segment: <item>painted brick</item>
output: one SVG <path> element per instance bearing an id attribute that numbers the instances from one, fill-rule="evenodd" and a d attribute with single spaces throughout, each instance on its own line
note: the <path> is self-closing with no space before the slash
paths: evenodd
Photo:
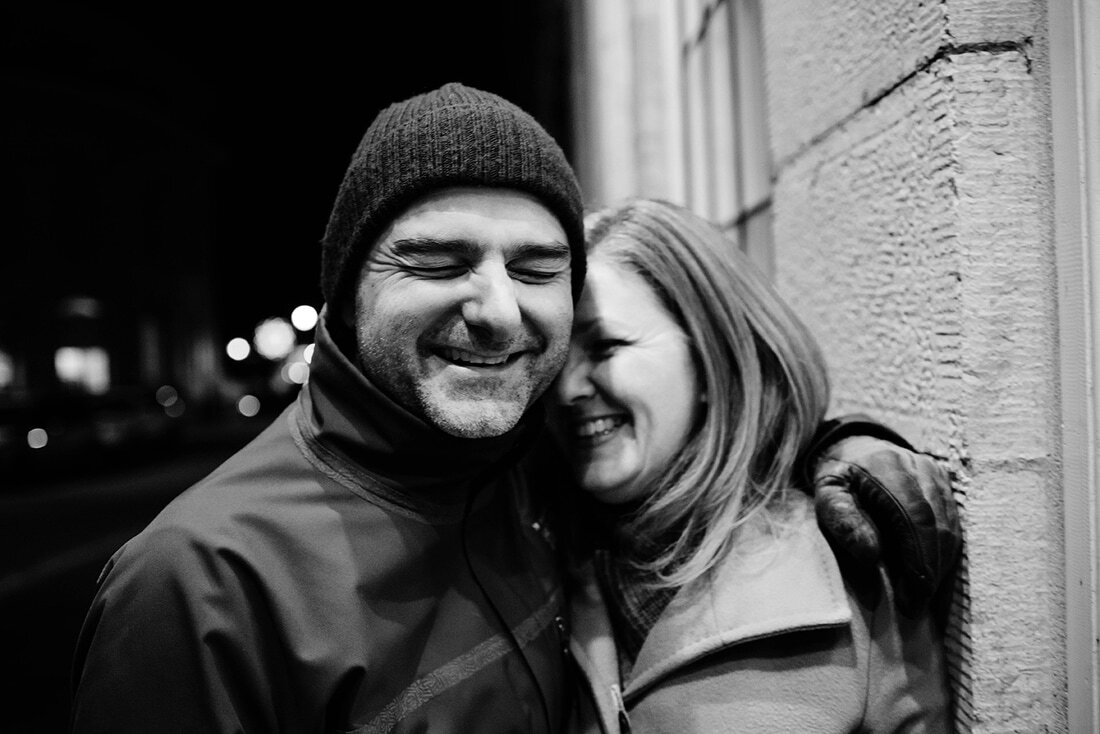
<path id="1" fill-rule="evenodd" d="M 825 2 L 818 0 L 788 0 L 762 3 L 773 158 L 782 162 L 829 128 L 858 110 L 862 104 L 898 83 L 935 54 L 945 40 L 944 6 L 940 3 L 920 3 L 909 0 L 840 0 Z"/>
<path id="2" fill-rule="evenodd" d="M 926 449 L 949 459 L 959 474 L 968 538 L 969 624 L 965 637 L 966 719 L 972 732 L 1065 731 L 1064 602 L 1061 494 L 1057 469 L 1056 296 L 1053 252 L 1045 214 L 1052 199 L 1043 144 L 1049 134 L 1028 58 L 1015 50 L 946 54 L 875 103 L 857 112 L 779 167 L 775 195 L 776 280 L 781 290 L 818 335 L 833 374 L 836 410 L 864 410 L 880 417 Z"/>
<path id="3" fill-rule="evenodd" d="M 782 162 L 879 97 L 937 58 L 974 46 L 1028 42 L 1039 33 L 1045 4 L 1034 0 L 949 0 L 943 3 L 906 0 L 831 0 L 823 3 L 812 0 L 788 0 L 762 3 L 773 158 Z"/>
<path id="4" fill-rule="evenodd" d="M 814 330 L 830 363 L 838 409 L 872 410 L 937 454 L 950 455 L 949 443 L 958 443 L 962 428 L 954 424 L 965 392 L 957 231 L 957 200 L 953 156 L 951 86 L 933 74 L 923 74 L 779 171 L 774 204 L 777 283 Z"/>
<path id="5" fill-rule="evenodd" d="M 975 478 L 968 491 L 968 553 L 970 568 L 970 631 L 973 647 L 970 672 L 975 732 L 1068 732 L 1062 640 L 1063 605 L 1061 531 L 1061 489 L 1051 480 L 1052 466 L 1040 464 L 1034 471 L 975 462 Z"/>
<path id="6" fill-rule="evenodd" d="M 1026 58 L 1016 52 L 967 54 L 953 57 L 947 66 L 956 92 L 955 137 L 959 215 L 958 232 L 965 283 L 960 304 L 968 346 L 967 375 L 973 394 L 966 438 L 974 455 L 1020 459 L 1044 457 L 1052 445 L 1059 417 L 1053 377 L 1057 372 L 1055 255 L 1045 212 L 1053 198 L 1050 178 L 1044 175 L 1045 144 L 1048 134 Z"/>
<path id="7" fill-rule="evenodd" d="M 948 36 L 951 43 L 957 45 L 996 42 L 1015 42 L 1034 37 L 1038 32 L 1038 27 L 1045 13 L 1046 3 L 1033 0 L 948 0 L 945 7 Z"/>

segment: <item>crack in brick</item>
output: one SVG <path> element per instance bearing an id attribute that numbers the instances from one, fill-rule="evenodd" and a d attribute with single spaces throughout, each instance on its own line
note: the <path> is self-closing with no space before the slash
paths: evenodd
<path id="1" fill-rule="evenodd" d="M 822 143 L 833 134 L 848 124 L 860 113 L 872 108 L 923 73 L 928 73 L 938 62 L 960 56 L 977 53 L 1001 54 L 1006 53 L 1017 53 L 1023 57 L 1026 71 L 1030 75 L 1032 71 L 1032 61 L 1030 51 L 1033 44 L 1033 37 L 1027 36 L 1019 40 L 1009 41 L 993 41 L 942 45 L 931 56 L 919 63 L 915 69 L 876 93 L 864 99 L 859 108 L 811 138 L 796 151 L 778 164 L 777 169 L 787 166 L 807 151 Z"/>

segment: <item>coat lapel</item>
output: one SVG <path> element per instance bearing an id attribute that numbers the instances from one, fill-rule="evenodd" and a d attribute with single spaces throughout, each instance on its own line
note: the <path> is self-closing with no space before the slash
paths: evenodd
<path id="1" fill-rule="evenodd" d="M 792 631 L 846 625 L 852 617 L 840 571 L 832 552 L 818 528 L 809 499 L 799 494 L 788 517 L 772 528 L 746 528 L 730 556 L 717 571 L 715 582 L 698 591 L 681 590 L 663 613 L 643 645 L 624 689 L 628 701 L 675 669 L 725 647 Z"/>

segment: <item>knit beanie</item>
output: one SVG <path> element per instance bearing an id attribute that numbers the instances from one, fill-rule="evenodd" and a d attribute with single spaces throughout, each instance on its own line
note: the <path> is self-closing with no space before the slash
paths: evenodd
<path id="1" fill-rule="evenodd" d="M 353 155 L 338 192 L 322 242 L 321 288 L 327 303 L 334 307 L 353 285 L 364 256 L 384 228 L 417 198 L 444 187 L 467 186 L 503 187 L 527 192 L 540 200 L 559 219 L 572 251 L 572 283 L 574 299 L 578 297 L 585 273 L 582 202 L 576 176 L 557 143 L 534 118 L 514 104 L 494 94 L 453 82 L 436 89 L 390 105 L 376 116 Z"/>

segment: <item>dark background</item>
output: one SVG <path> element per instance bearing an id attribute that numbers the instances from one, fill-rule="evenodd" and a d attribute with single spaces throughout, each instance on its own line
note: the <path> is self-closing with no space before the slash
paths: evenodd
<path id="1" fill-rule="evenodd" d="M 171 172 L 158 164 L 184 159 L 200 172 L 202 192 L 176 192 L 212 205 L 205 228 L 216 267 L 211 268 L 219 326 L 230 331 L 241 330 L 273 311 L 317 301 L 318 243 L 345 166 L 369 120 L 385 104 L 454 80 L 497 92 L 533 113 L 568 150 L 565 23 L 561 2 L 358 3 L 386 10 L 333 11 L 294 3 L 292 12 L 246 12 L 180 4 L 148 4 L 136 13 L 105 12 L 81 5 L 35 4 L 33 9 L 4 13 L 2 58 L 5 93 L 5 161 L 47 161 L 56 178 L 49 222 L 23 222 L 17 237 L 5 242 L 6 255 L 18 258 L 17 248 L 35 247 L 44 230 L 64 242 L 66 258 L 49 273 L 20 273 L 24 293 L 49 293 L 89 279 L 110 252 L 113 229 L 95 205 L 102 198 L 135 195 L 127 188 L 112 192 L 109 173 L 126 165 L 156 168 L 159 186 L 170 187 Z M 5 174 L 5 206 L 23 206 L 39 191 Z M 170 221 L 141 223 L 143 227 L 172 226 Z"/>
<path id="2" fill-rule="evenodd" d="M 318 244 L 346 163 L 370 120 L 384 105 L 454 80 L 499 93 L 536 115 L 570 154 L 567 25 L 564 0 L 365 4 L 353 12 L 295 4 L 285 11 L 148 3 L 131 12 L 77 4 L 41 3 L 0 11 L 0 162 L 3 212 L 0 269 L 0 356 L 7 359 L 8 379 L 0 381 L 0 638 L 5 641 L 4 731 L 63 732 L 68 714 L 69 672 L 74 640 L 105 558 L 175 495 L 255 434 L 293 395 L 293 389 L 270 390 L 275 366 L 257 358 L 234 364 L 225 357 L 224 342 L 302 303 L 320 307 Z M 54 353 L 64 345 L 102 346 L 110 356 L 110 389 L 95 396 L 58 381 Z M 153 396 L 165 384 L 190 401 L 187 413 L 174 416 Z M 233 409 L 245 389 L 264 397 L 262 415 L 246 420 Z M 45 425 L 51 441 L 39 450 L 29 448 L 28 430 Z"/>

